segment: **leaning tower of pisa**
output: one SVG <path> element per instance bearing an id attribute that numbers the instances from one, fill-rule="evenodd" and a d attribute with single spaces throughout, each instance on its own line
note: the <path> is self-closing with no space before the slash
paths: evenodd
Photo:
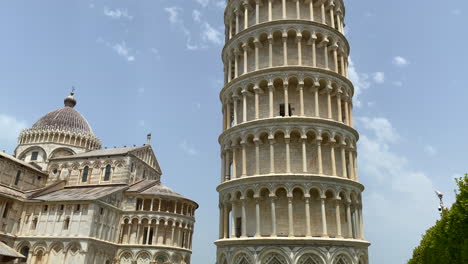
<path id="1" fill-rule="evenodd" d="M 219 239 L 217 243 L 217 264 L 368 264 L 367 249 L 370 244 L 364 238 L 361 196 L 364 186 L 359 183 L 356 165 L 358 132 L 353 128 L 353 86 L 348 77 L 348 59 L 350 48 L 344 33 L 345 6 L 342 0 L 228 0 L 225 11 L 226 43 L 222 53 L 225 85 L 220 94 L 223 116 L 223 131 L 219 138 L 222 162 L 221 183 L 217 189 L 219 193 L 220 221 Z"/>

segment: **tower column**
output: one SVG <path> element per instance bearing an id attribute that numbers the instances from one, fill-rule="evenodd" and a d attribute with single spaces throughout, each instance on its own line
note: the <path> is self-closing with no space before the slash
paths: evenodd
<path id="1" fill-rule="evenodd" d="M 256 228 L 255 237 L 259 237 L 261 236 L 260 225 L 260 220 L 261 222 L 260 215 L 260 198 L 254 198 L 255 200 L 256 218 Z"/>
<path id="2" fill-rule="evenodd" d="M 270 236 L 272 237 L 276 237 L 277 236 L 276 227 L 276 207 L 275 202 L 276 196 L 270 194 L 271 210 L 271 218 L 272 228 L 272 232 Z"/>
<path id="3" fill-rule="evenodd" d="M 325 205 L 326 197 L 321 197 L 321 210 L 322 228 L 322 237 L 328 237 L 327 224 L 326 209 Z"/>
<path id="4" fill-rule="evenodd" d="M 306 224 L 306 237 L 310 237 L 311 235 L 311 226 L 310 209 L 310 198 L 309 196 L 305 196 L 305 206 Z"/>
<path id="5" fill-rule="evenodd" d="M 293 198 L 292 196 L 288 196 L 288 215 L 289 233 L 288 237 L 294 237 L 294 231 L 293 214 L 293 206 L 292 201 L 293 203 Z"/>

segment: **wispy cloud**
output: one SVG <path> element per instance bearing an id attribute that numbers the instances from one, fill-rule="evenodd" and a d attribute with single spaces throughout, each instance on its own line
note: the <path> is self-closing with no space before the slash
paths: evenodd
<path id="1" fill-rule="evenodd" d="M 109 7 L 104 7 L 104 15 L 113 19 L 119 19 L 123 18 L 125 19 L 132 20 L 133 18 L 133 16 L 129 15 L 128 11 L 125 9 L 120 9 L 118 8 L 113 10 L 108 8 Z"/>
<path id="2" fill-rule="evenodd" d="M 185 140 L 179 144 L 179 147 L 187 154 L 193 156 L 198 155 L 198 151 L 190 144 Z"/>
<path id="3" fill-rule="evenodd" d="M 426 145 L 424 148 L 424 152 L 428 155 L 431 156 L 433 156 L 437 155 L 438 151 L 437 150 L 434 146 L 430 145 Z"/>
<path id="4" fill-rule="evenodd" d="M 409 61 L 405 58 L 401 56 L 397 56 L 393 58 L 393 61 L 392 61 L 394 65 L 401 67 L 403 67 L 409 64 Z"/>
<path id="5" fill-rule="evenodd" d="M 399 81 L 394 81 L 393 84 L 394 85 L 398 87 L 399 87 L 403 86 L 403 82 Z"/>
<path id="6" fill-rule="evenodd" d="M 223 36 L 221 32 L 212 27 L 209 23 L 205 22 L 202 25 L 202 39 L 206 42 L 211 42 L 211 43 L 219 45 L 223 43 Z"/>
<path id="7" fill-rule="evenodd" d="M 373 74 L 373 78 L 376 83 L 380 83 L 380 84 L 385 82 L 385 73 L 383 72 L 377 72 Z"/>
<path id="8" fill-rule="evenodd" d="M 197 3 L 204 7 L 207 7 L 210 2 L 210 0 L 195 0 Z"/>
<path id="9" fill-rule="evenodd" d="M 354 102 L 357 107 L 361 107 L 362 105 L 361 101 L 360 100 L 360 96 L 363 92 L 363 91 L 368 89 L 370 88 L 369 75 L 367 74 L 358 72 L 352 59 L 350 57 L 349 62 L 349 68 L 348 70 L 350 79 L 353 83 L 355 90 L 354 98 Z"/>
<path id="10" fill-rule="evenodd" d="M 450 12 L 454 15 L 457 16 L 461 15 L 462 11 L 461 9 L 454 9 Z"/>
<path id="11" fill-rule="evenodd" d="M 159 50 L 155 48 L 151 48 L 149 49 L 150 53 L 154 55 L 156 59 L 159 59 L 157 60 L 161 59 L 161 56 Z"/>
<path id="12" fill-rule="evenodd" d="M 134 54 L 133 56 L 131 53 L 131 51 L 127 46 L 125 42 L 120 42 L 122 43 L 117 43 L 113 45 L 112 44 L 112 49 L 120 56 L 124 58 L 128 61 L 131 62 L 135 60 Z"/>
<path id="13" fill-rule="evenodd" d="M 201 13 L 200 11 L 195 9 L 195 10 L 192 11 L 192 16 L 194 21 L 196 22 L 200 22 L 201 20 Z"/>

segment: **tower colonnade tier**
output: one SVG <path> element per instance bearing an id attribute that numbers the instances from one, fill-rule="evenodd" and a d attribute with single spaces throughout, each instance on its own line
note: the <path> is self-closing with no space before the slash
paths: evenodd
<path id="1" fill-rule="evenodd" d="M 229 0 L 225 11 L 226 43 L 222 52 L 225 85 L 220 94 L 223 115 L 222 132 L 219 138 L 221 149 L 221 170 L 219 191 L 219 238 L 217 242 L 217 264 L 367 264 L 369 242 L 365 241 L 362 208 L 362 194 L 364 187 L 359 181 L 357 166 L 357 142 L 360 134 L 353 128 L 353 102 L 354 88 L 348 77 L 349 44 L 344 34 L 344 3 L 340 0 Z"/>

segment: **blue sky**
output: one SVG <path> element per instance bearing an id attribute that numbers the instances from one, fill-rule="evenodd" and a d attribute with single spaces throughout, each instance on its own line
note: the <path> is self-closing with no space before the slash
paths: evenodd
<path id="1" fill-rule="evenodd" d="M 74 85 L 77 89 L 78 109 L 89 121 L 96 135 L 109 147 L 145 143 L 147 132 L 153 132 L 153 146 L 163 170 L 163 183 L 197 201 L 201 206 L 198 211 L 194 245 L 193 264 L 214 263 L 216 250 L 212 242 L 217 239 L 218 214 L 216 186 L 220 177 L 220 159 L 217 139 L 221 129 L 221 109 L 218 94 L 222 86 L 223 75 L 220 53 L 224 39 L 223 0 L 162 0 L 62 1 L 58 0 L 36 1 L 17 0 L 3 2 L 0 11 L 0 77 L 0 148 L 12 152 L 16 144 L 16 137 L 21 129 L 30 126 L 45 113 L 62 106 L 63 99 Z M 468 171 L 466 160 L 468 125 L 466 117 L 468 71 L 467 32 L 465 17 L 468 12 L 468 2 L 464 0 L 437 1 L 377 0 L 347 1 L 347 34 L 352 48 L 351 57 L 353 63 L 350 72 L 357 90 L 355 116 L 361 136 L 358 148 L 360 179 L 365 186 L 364 209 L 366 238 L 371 242 L 370 263 L 388 264 L 403 263 L 410 257 L 422 234 L 438 217 L 435 188 L 445 193 L 447 203 L 454 202 L 454 178 Z"/>

